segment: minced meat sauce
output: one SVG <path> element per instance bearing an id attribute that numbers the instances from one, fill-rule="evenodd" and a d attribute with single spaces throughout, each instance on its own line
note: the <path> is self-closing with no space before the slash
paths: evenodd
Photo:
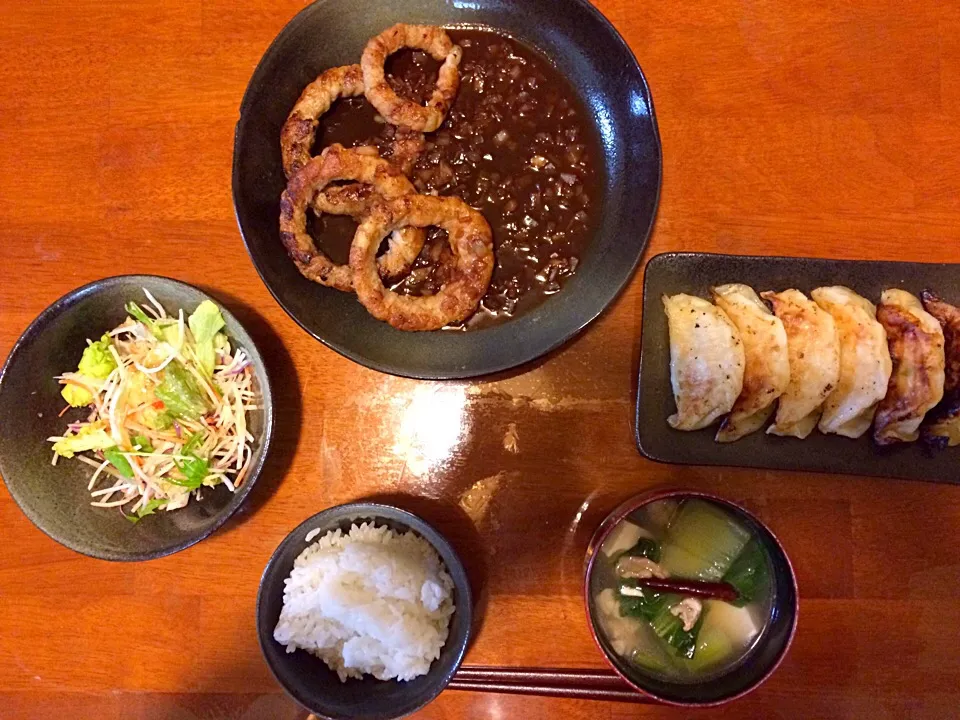
<path id="1" fill-rule="evenodd" d="M 573 275 L 598 215 L 597 139 L 584 110 L 568 82 L 544 57 L 514 40 L 489 31 L 459 30 L 449 34 L 463 48 L 458 95 L 444 123 L 436 132 L 426 135 L 426 147 L 409 175 L 420 193 L 459 196 L 482 213 L 493 230 L 496 265 L 491 284 L 477 313 L 463 325 L 469 329 L 505 320 L 533 307 L 561 289 L 566 279 Z M 382 120 L 364 98 L 339 100 L 320 121 L 315 152 L 336 141 L 346 146 L 376 144 L 386 158 L 394 128 Z M 442 230 L 431 228 L 424 248 L 409 275 L 392 286 L 397 292 L 417 295 L 432 294 L 443 284 L 451 253 Z M 388 80 L 401 96 L 423 102 L 432 93 L 439 64 L 423 52 L 403 50 L 387 60 Z M 335 262 L 345 262 L 356 224 L 348 218 L 324 216 L 312 228 L 319 243 Z"/>

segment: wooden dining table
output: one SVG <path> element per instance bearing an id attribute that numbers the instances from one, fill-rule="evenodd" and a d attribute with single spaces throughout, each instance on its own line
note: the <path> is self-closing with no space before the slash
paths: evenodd
<path id="1" fill-rule="evenodd" d="M 233 133 L 244 88 L 264 50 L 304 0 L 6 0 L 0 14 L 0 358 L 42 308 L 83 283 L 119 273 L 153 273 L 184 280 L 211 292 L 245 324 L 268 360 L 277 408 L 275 441 L 265 471 L 241 511 L 210 538 L 180 553 L 148 562 L 110 564 L 59 546 L 30 523 L 4 488 L 0 497 L 0 719 L 302 720 L 306 714 L 279 688 L 261 657 L 253 620 L 259 578 L 271 553 L 290 530 L 320 509 L 356 499 L 383 499 L 418 513 L 451 539 L 472 572 L 481 620 L 465 660 L 472 665 L 603 668 L 604 660 L 590 635 L 582 602 L 582 571 L 589 537 L 607 513 L 634 493 L 665 486 L 708 490 L 752 509 L 782 540 L 795 566 L 801 597 L 799 628 L 791 650 L 775 675 L 753 694 L 697 718 L 947 718 L 960 712 L 960 486 L 830 474 L 657 464 L 639 455 L 634 441 L 643 269 L 601 318 L 560 349 L 515 371 L 471 381 L 428 382 L 383 375 L 338 355 L 301 330 L 271 297 L 247 258 L 230 199 Z M 696 0 L 680 3 L 598 0 L 597 5 L 627 40 L 649 79 L 663 143 L 663 186 L 657 222 L 644 258 L 672 250 L 960 263 L 960 5 L 929 0 L 808 0 Z M 686 718 L 692 713 L 678 708 L 447 690 L 416 716 L 425 719 Z"/>

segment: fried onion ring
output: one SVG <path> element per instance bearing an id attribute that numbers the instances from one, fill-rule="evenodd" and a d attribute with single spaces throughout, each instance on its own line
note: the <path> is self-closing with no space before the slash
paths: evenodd
<path id="1" fill-rule="evenodd" d="M 494 258 L 491 228 L 482 215 L 457 197 L 440 197 L 421 195 L 407 195 L 394 200 L 375 202 L 366 218 L 360 223 L 351 246 L 350 259 L 358 299 L 373 316 L 401 330 L 415 331 L 439 329 L 448 324 L 466 319 L 475 311 L 490 282 L 494 265 Z M 434 295 L 418 297 L 402 295 L 386 288 L 377 271 L 375 260 L 377 250 L 384 237 L 395 230 L 411 226 L 419 228 L 435 226 L 446 230 L 455 261 L 450 270 L 451 279 Z"/>
<path id="2" fill-rule="evenodd" d="M 341 186 L 331 186 L 318 193 L 312 202 L 314 212 L 338 215 L 348 215 L 359 221 L 360 217 L 367 211 L 370 202 L 377 194 L 372 186 L 357 183 Z M 424 134 L 399 127 L 393 139 L 391 156 L 384 158 L 398 167 L 405 175 L 409 175 L 415 163 L 425 146 Z M 358 146 L 350 149 L 354 152 L 379 157 L 379 152 L 375 146 Z"/>
<path id="3" fill-rule="evenodd" d="M 359 64 L 328 69 L 305 88 L 287 118 L 281 131 L 281 149 L 283 170 L 288 179 L 309 161 L 320 117 L 326 113 L 336 99 L 358 97 L 364 93 L 363 75 Z M 406 128 L 398 127 L 391 142 L 390 153 L 386 158 L 400 167 L 408 175 L 425 146 L 423 134 Z M 356 151 L 378 154 L 375 147 L 365 146 Z"/>
<path id="4" fill-rule="evenodd" d="M 458 67 L 462 56 L 462 49 L 452 41 L 443 29 L 435 26 L 399 24 L 393 26 L 370 40 L 363 51 L 361 62 L 366 98 L 389 123 L 423 132 L 434 132 L 443 121 L 456 95 L 459 85 Z M 438 74 L 437 86 L 428 102 L 425 106 L 398 96 L 386 80 L 384 64 L 388 56 L 404 47 L 413 48 L 425 51 L 438 61 L 443 61 Z"/>
<path id="5" fill-rule="evenodd" d="M 397 167 L 383 159 L 344 148 L 336 144 L 330 146 L 319 156 L 313 158 L 291 178 L 281 197 L 280 236 L 288 254 L 304 277 L 324 285 L 344 291 L 353 291 L 353 270 L 347 265 L 337 265 L 317 247 L 306 229 L 306 208 L 330 183 L 340 180 L 352 180 L 363 185 L 352 184 L 334 188 L 333 198 L 340 198 L 340 204 L 323 204 L 325 213 L 350 215 L 359 219 L 373 200 L 397 198 L 415 192 L 413 186 Z M 392 234 L 387 251 L 378 261 L 379 272 L 390 278 L 409 270 L 424 244 L 425 232 L 410 226 Z M 363 190 L 364 186 L 371 186 L 373 190 Z"/>
<path id="6" fill-rule="evenodd" d="M 289 115 L 281 131 L 281 148 L 283 169 L 288 179 L 309 162 L 314 141 L 319 118 L 329 110 L 333 102 L 340 98 L 352 98 L 363 94 L 364 90 L 362 70 L 359 65 L 349 65 L 330 69 L 322 73 L 304 89 Z"/>

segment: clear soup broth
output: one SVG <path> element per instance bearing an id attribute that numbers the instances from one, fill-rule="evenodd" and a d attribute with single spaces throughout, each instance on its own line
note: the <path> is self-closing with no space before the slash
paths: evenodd
<path id="1" fill-rule="evenodd" d="M 591 579 L 595 622 L 608 647 L 632 669 L 670 682 L 697 683 L 727 673 L 747 658 L 767 628 L 773 604 L 773 579 L 771 558 L 750 527 L 719 504 L 696 498 L 680 500 L 666 499 L 646 504 L 617 525 L 600 548 Z M 652 590 L 642 585 L 646 577 L 728 582 L 739 593 L 737 602 L 699 598 Z"/>

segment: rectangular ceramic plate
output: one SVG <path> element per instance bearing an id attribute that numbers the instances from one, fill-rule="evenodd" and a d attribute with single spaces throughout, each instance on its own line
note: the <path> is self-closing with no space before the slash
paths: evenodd
<path id="1" fill-rule="evenodd" d="M 931 288 L 949 302 L 960 305 L 960 265 L 869 261 L 846 261 L 804 258 L 738 256 L 694 253 L 669 253 L 656 256 L 647 265 L 645 276 L 636 426 L 636 438 L 639 451 L 651 459 L 667 463 L 735 466 L 882 476 L 960 483 L 960 447 L 934 452 L 918 443 L 902 444 L 881 449 L 874 445 L 869 433 L 856 440 L 815 432 L 804 440 L 767 435 L 761 430 L 731 444 L 716 443 L 713 438 L 718 426 L 690 433 L 671 429 L 666 420 L 675 410 L 670 382 L 668 327 L 660 296 L 684 292 L 709 299 L 709 287 L 726 283 L 746 283 L 759 292 L 795 288 L 807 293 L 823 285 L 845 285 L 876 303 L 884 289 L 898 286 L 915 294 Z"/>

